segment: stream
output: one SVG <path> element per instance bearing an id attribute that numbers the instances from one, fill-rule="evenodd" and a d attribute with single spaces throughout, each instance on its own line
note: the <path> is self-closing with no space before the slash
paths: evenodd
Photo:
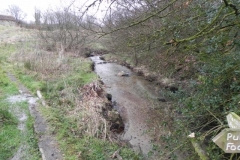
<path id="1" fill-rule="evenodd" d="M 149 128 L 149 123 L 154 123 L 153 119 L 156 117 L 154 110 L 155 105 L 159 105 L 158 96 L 158 92 L 154 85 L 150 82 L 132 72 L 131 70 L 124 66 L 119 65 L 114 63 L 106 63 L 105 61 L 101 60 L 99 56 L 95 56 L 90 58 L 95 64 L 95 71 L 104 83 L 106 92 L 112 95 L 112 101 L 117 105 L 113 107 L 120 113 L 125 125 L 125 130 L 120 139 L 128 141 L 136 152 L 140 152 L 146 155 L 152 150 L 152 141 L 154 141 L 151 136 L 149 132 L 151 128 Z M 118 73 L 123 71 L 125 73 L 129 74 L 129 76 L 118 76 Z"/>

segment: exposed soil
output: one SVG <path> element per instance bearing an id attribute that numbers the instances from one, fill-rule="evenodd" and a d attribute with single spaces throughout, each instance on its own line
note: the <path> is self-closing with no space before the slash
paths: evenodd
<path id="1" fill-rule="evenodd" d="M 20 94 L 8 97 L 8 101 L 12 103 L 27 101 L 29 105 L 29 109 L 32 117 L 33 117 L 35 121 L 34 125 L 34 129 L 36 133 L 38 136 L 38 143 L 39 149 L 42 155 L 42 159 L 45 160 L 59 160 L 63 159 L 63 158 L 58 147 L 53 135 L 50 134 L 49 131 L 47 123 L 41 114 L 40 115 L 39 109 L 38 98 L 31 95 L 28 89 L 21 84 L 19 82 L 15 77 L 15 76 L 9 73 L 8 75 L 10 79 L 18 85 Z M 25 130 L 26 132 L 25 122 L 27 118 L 27 116 L 24 112 L 20 107 L 14 107 L 16 108 L 12 108 L 12 111 L 20 121 L 18 128 L 24 133 Z M 22 157 L 26 157 L 25 152 L 25 148 L 28 146 L 23 145 L 22 144 L 16 153 L 13 157 L 12 160 L 19 160 L 24 158 Z"/>

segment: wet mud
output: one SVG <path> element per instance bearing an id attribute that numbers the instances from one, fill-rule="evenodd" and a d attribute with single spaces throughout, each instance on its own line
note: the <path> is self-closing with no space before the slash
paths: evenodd
<path id="1" fill-rule="evenodd" d="M 22 85 L 15 77 L 14 75 L 10 74 L 8 74 L 9 78 L 18 85 L 19 90 L 20 94 L 18 95 L 9 96 L 7 99 L 10 103 L 14 104 L 20 102 L 27 102 L 28 104 L 28 108 L 32 117 L 34 118 L 34 130 L 35 132 L 38 136 L 38 143 L 39 151 L 41 152 L 42 158 L 44 160 L 59 160 L 63 159 L 54 137 L 49 133 L 49 129 L 47 123 L 41 114 L 40 115 L 39 109 L 40 105 L 38 103 L 38 98 L 31 95 L 27 88 Z M 13 105 L 15 106 L 11 108 L 11 112 L 18 118 L 19 122 L 18 128 L 19 128 L 24 136 L 26 129 L 26 121 L 28 117 L 27 116 L 24 110 L 20 107 Z M 26 159 L 27 156 L 25 150 L 26 152 L 28 146 L 27 146 L 23 144 L 27 144 L 23 141 L 18 150 L 15 154 L 11 160 L 17 160 Z"/>

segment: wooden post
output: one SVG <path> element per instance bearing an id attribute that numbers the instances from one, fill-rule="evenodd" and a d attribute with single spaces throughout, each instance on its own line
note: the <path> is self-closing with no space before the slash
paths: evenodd
<path id="1" fill-rule="evenodd" d="M 37 91 L 37 95 L 41 101 L 43 106 L 46 106 L 46 104 L 40 91 L 38 89 Z"/>

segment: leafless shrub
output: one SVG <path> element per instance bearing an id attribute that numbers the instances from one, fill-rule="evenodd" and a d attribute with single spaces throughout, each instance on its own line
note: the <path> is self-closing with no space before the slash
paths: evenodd
<path id="1" fill-rule="evenodd" d="M 13 16 L 18 24 L 21 24 L 23 20 L 26 16 L 26 13 L 25 13 L 21 10 L 19 6 L 13 5 L 9 5 L 7 10 L 6 11 Z"/>
<path id="2" fill-rule="evenodd" d="M 39 36 L 43 41 L 47 47 L 51 47 L 51 49 L 54 49 L 54 47 L 59 47 L 56 45 L 60 44 L 63 45 L 65 50 L 67 51 L 79 49 L 85 42 L 87 35 L 86 33 L 81 26 L 82 26 L 82 20 L 80 16 L 75 12 L 69 9 L 69 7 L 64 7 L 63 9 L 51 10 L 46 11 L 42 16 L 43 22 L 41 26 L 41 29 L 39 33 Z"/>

